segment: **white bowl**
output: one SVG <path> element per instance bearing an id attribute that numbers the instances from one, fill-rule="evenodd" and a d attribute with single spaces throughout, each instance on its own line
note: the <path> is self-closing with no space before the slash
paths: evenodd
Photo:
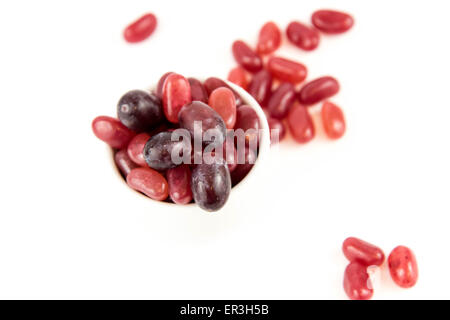
<path id="1" fill-rule="evenodd" d="M 234 207 L 239 208 L 239 203 L 242 203 L 242 197 L 247 197 L 251 194 L 255 195 L 255 191 L 264 185 L 263 177 L 264 167 L 264 162 L 267 161 L 270 145 L 270 129 L 264 112 L 261 107 L 252 96 L 240 87 L 230 82 L 224 81 L 241 96 L 244 104 L 248 105 L 255 110 L 259 118 L 262 131 L 260 135 L 259 148 L 257 160 L 252 168 L 245 178 L 234 187 L 233 187 L 229 198 L 224 207 L 217 212 L 225 211 L 234 203 Z M 206 212 L 201 209 L 194 203 L 183 205 L 176 204 L 168 202 L 153 200 L 129 187 L 124 180 L 114 162 L 114 158 L 112 150 L 108 148 L 107 156 L 112 167 L 117 180 L 124 185 L 124 192 L 132 192 L 137 201 L 145 200 L 149 206 L 156 210 L 170 211 L 177 210 L 180 212 L 191 211 L 193 210 L 199 213 L 205 214 Z M 156 85 L 151 88 L 154 89 Z"/>

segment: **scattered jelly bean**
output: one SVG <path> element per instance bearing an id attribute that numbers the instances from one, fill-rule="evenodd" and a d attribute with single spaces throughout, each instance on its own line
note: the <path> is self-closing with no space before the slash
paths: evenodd
<path id="1" fill-rule="evenodd" d="M 344 115 L 341 109 L 336 105 L 330 102 L 326 101 L 323 105 L 321 112 L 322 120 L 325 132 L 329 138 L 333 139 L 337 139 L 341 138 L 344 134 L 346 129 L 346 125 Z"/>
<path id="2" fill-rule="evenodd" d="M 154 14 L 149 13 L 144 15 L 134 22 L 125 28 L 124 33 L 124 37 L 126 41 L 130 43 L 134 43 L 142 41 L 146 39 L 153 33 L 155 29 L 157 24 L 157 20 Z"/>
<path id="3" fill-rule="evenodd" d="M 289 60 L 284 58 L 276 57 L 271 57 L 268 62 L 268 69 L 274 77 L 282 81 L 290 82 L 294 84 L 300 83 L 304 81 L 307 75 L 307 68 L 303 64 Z"/>
<path id="4" fill-rule="evenodd" d="M 131 139 L 132 139 L 136 133 L 126 127 L 117 119 L 106 116 L 99 116 L 93 120 L 92 125 L 92 129 L 94 133 L 98 138 L 106 143 L 113 148 L 121 149 L 126 147 Z"/>
<path id="5" fill-rule="evenodd" d="M 190 203 L 193 198 L 190 183 L 191 185 L 191 172 L 189 166 L 184 164 L 177 167 L 167 170 L 166 176 L 169 188 L 169 193 L 170 197 L 174 203 L 183 205 Z"/>
<path id="6" fill-rule="evenodd" d="M 340 88 L 338 81 L 334 78 L 329 76 L 325 76 L 314 80 L 304 85 L 298 94 L 298 98 L 301 104 L 307 106 L 312 105 L 330 97 L 338 93 Z"/>
<path id="7" fill-rule="evenodd" d="M 194 78 L 188 78 L 188 81 L 190 85 L 191 91 L 191 95 L 192 101 L 200 101 L 204 103 L 208 103 L 208 94 L 203 84 L 198 80 Z"/>
<path id="8" fill-rule="evenodd" d="M 268 103 L 268 111 L 271 117 L 282 120 L 286 117 L 290 109 L 295 101 L 296 97 L 295 87 L 289 82 L 281 83 L 278 88 L 273 92 Z"/>
<path id="9" fill-rule="evenodd" d="M 150 138 L 150 135 L 146 133 L 142 133 L 137 135 L 129 142 L 127 150 L 129 158 L 135 163 L 139 165 L 140 166 L 146 166 L 146 162 L 144 158 L 143 150 L 145 145 Z"/>
<path id="10" fill-rule="evenodd" d="M 358 262 L 354 261 L 349 264 L 345 270 L 344 275 L 344 289 L 348 297 L 352 300 L 369 300 L 373 295 L 373 289 L 371 281 L 369 276 L 367 272 L 367 266 L 363 265 Z"/>
<path id="11" fill-rule="evenodd" d="M 369 243 L 359 239 L 352 237 L 348 237 L 344 242 L 342 248 L 343 252 L 347 259 L 351 262 L 356 261 L 366 266 L 371 266 L 373 265 L 380 266 L 384 263 L 385 255 L 381 249 Z"/>
<path id="12" fill-rule="evenodd" d="M 262 69 L 263 65 L 261 58 L 244 42 L 239 40 L 234 42 L 232 46 L 232 50 L 234 57 L 238 63 L 245 69 L 250 72 L 257 72 Z"/>
<path id="13" fill-rule="evenodd" d="M 410 249 L 404 246 L 398 246 L 391 252 L 388 258 L 388 262 L 390 274 L 394 282 L 399 286 L 403 288 L 410 288 L 416 284 L 418 279 L 418 267 L 415 255 Z"/>
<path id="14" fill-rule="evenodd" d="M 233 93 L 230 89 L 223 87 L 214 90 L 209 97 L 209 106 L 217 112 L 221 116 L 225 123 L 227 129 L 231 129 L 234 127 L 236 119 L 236 103 L 235 98 Z"/>
<path id="15" fill-rule="evenodd" d="M 305 25 L 299 22 L 291 22 L 288 26 L 286 32 L 288 39 L 295 45 L 300 48 L 304 50 L 309 51 L 313 50 L 317 48 L 319 44 L 319 34 L 316 30 Z"/>
<path id="16" fill-rule="evenodd" d="M 272 85 L 273 80 L 270 72 L 266 70 L 262 70 L 254 75 L 249 85 L 248 91 L 255 99 L 261 106 L 265 107 L 270 97 Z"/>
<path id="17" fill-rule="evenodd" d="M 259 33 L 257 48 L 257 52 L 260 54 L 267 54 L 271 53 L 275 51 L 280 47 L 281 43 L 281 32 L 277 25 L 273 22 L 268 22 L 264 24 Z"/>
<path id="18" fill-rule="evenodd" d="M 229 72 L 227 80 L 239 86 L 245 90 L 247 90 L 248 86 L 248 82 L 246 70 L 239 66 L 234 68 Z"/>
<path id="19" fill-rule="evenodd" d="M 294 139 L 299 143 L 306 143 L 313 139 L 315 135 L 315 130 L 313 122 L 311 117 L 308 112 L 306 108 L 300 105 L 294 105 L 290 110 L 288 114 L 287 120 L 289 129 Z"/>
<path id="20" fill-rule="evenodd" d="M 176 167 L 176 166 L 181 164 L 184 160 L 184 151 L 189 152 L 191 151 L 191 146 L 190 142 L 183 139 L 172 141 L 172 132 L 163 132 L 151 137 L 144 146 L 143 155 L 148 166 L 156 170 L 165 170 Z M 178 156 L 181 158 L 173 158 L 173 154 Z M 179 160 L 179 163 L 175 162 Z"/>
<path id="21" fill-rule="evenodd" d="M 275 144 L 284 139 L 284 138 L 286 134 L 286 129 L 284 124 L 282 121 L 275 118 L 269 117 L 268 119 L 269 129 L 270 127 L 271 144 Z"/>
<path id="22" fill-rule="evenodd" d="M 127 177 L 127 184 L 132 188 L 138 191 L 143 193 L 149 197 L 155 200 L 164 200 L 168 197 L 169 193 L 169 189 L 168 184 L 166 180 L 163 175 L 156 171 L 150 168 L 136 168 L 131 170 Z"/>
<path id="23" fill-rule="evenodd" d="M 192 101 L 191 94 L 191 90 L 190 85 L 187 79 L 182 76 L 174 73 L 169 75 L 165 81 L 163 91 L 163 107 L 164 113 L 168 121 L 174 123 L 178 123 L 178 114 L 181 108 Z"/>
<path id="24" fill-rule="evenodd" d="M 353 17 L 347 13 L 331 10 L 319 10 L 314 12 L 312 16 L 312 22 L 315 27 L 323 32 L 327 33 L 336 34 L 345 32 L 352 28 L 354 21 Z"/>
<path id="25" fill-rule="evenodd" d="M 119 151 L 114 155 L 114 160 L 117 167 L 121 173 L 124 178 L 126 178 L 130 171 L 133 169 L 138 167 L 138 165 L 132 161 L 128 155 L 127 150 L 123 149 Z"/>

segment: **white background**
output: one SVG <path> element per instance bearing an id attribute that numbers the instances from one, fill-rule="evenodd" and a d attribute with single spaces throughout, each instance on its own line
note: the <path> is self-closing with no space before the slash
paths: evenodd
<path id="1" fill-rule="evenodd" d="M 448 93 L 450 66 L 448 3 L 444 1 L 303 1 L 2 1 L 0 5 L 0 99 L 1 104 L 0 211 L 0 298 L 151 298 L 346 299 L 341 284 L 346 261 L 341 252 L 341 242 L 348 236 L 358 236 L 383 248 L 387 254 L 397 245 L 404 244 L 415 250 L 420 270 L 419 283 L 410 290 L 395 288 L 384 266 L 374 299 L 449 298 L 449 170 L 450 107 Z M 90 124 L 95 115 L 114 115 L 117 101 L 126 90 L 151 86 L 166 70 L 197 77 L 225 76 L 235 64 L 230 53 L 231 42 L 240 37 L 254 45 L 261 24 L 271 19 L 284 29 L 291 20 L 308 21 L 313 10 L 330 7 L 353 13 L 357 23 L 352 31 L 342 36 L 323 37 L 319 49 L 308 54 L 287 44 L 278 54 L 304 62 L 309 68 L 309 79 L 328 74 L 339 78 L 343 90 L 332 100 L 343 107 L 349 127 L 345 137 L 337 142 L 326 141 L 319 124 L 317 138 L 309 145 L 298 145 L 288 139 L 265 167 L 266 175 L 251 192 L 232 193 L 229 207 L 215 216 L 196 209 L 165 208 L 128 190 L 115 176 L 105 147 L 91 132 Z M 160 23 L 150 40 L 135 46 L 124 43 L 121 30 L 130 22 L 147 11 L 156 13 Z"/>

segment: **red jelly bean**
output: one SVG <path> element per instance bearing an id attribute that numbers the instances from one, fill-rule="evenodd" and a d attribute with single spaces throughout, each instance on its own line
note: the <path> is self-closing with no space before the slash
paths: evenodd
<path id="1" fill-rule="evenodd" d="M 324 129 L 329 138 L 333 139 L 337 139 L 343 136 L 346 129 L 346 125 L 343 113 L 341 109 L 336 105 L 330 102 L 325 102 L 322 108 L 321 113 Z"/>
<path id="2" fill-rule="evenodd" d="M 373 295 L 373 288 L 369 276 L 367 272 L 367 266 L 361 264 L 355 261 L 350 263 L 347 267 L 344 274 L 344 289 L 348 297 L 352 300 L 369 300 Z"/>
<path id="3" fill-rule="evenodd" d="M 180 165 L 180 166 L 167 170 L 166 176 L 169 187 L 169 191 L 170 197 L 174 203 L 183 205 L 190 203 L 193 197 L 190 184 L 191 182 L 191 173 L 190 169 L 188 165 Z"/>
<path id="4" fill-rule="evenodd" d="M 298 94 L 298 98 L 301 104 L 308 106 L 317 103 L 334 95 L 339 92 L 340 87 L 338 82 L 334 77 L 325 76 L 327 77 L 322 77 L 305 84 Z"/>
<path id="5" fill-rule="evenodd" d="M 293 44 L 302 49 L 308 51 L 316 49 L 319 43 L 319 34 L 316 30 L 298 22 L 291 22 L 288 26 L 286 32 L 288 38 Z"/>
<path id="6" fill-rule="evenodd" d="M 156 171 L 150 168 L 135 168 L 128 174 L 127 179 L 127 184 L 132 188 L 138 191 L 143 193 L 149 197 L 155 200 L 164 200 L 168 197 L 169 193 L 169 189 L 168 184 L 166 180 L 163 175 Z"/>
<path id="7" fill-rule="evenodd" d="M 233 139 L 227 139 L 223 145 L 223 157 L 224 159 L 227 163 L 229 171 L 231 172 L 236 168 L 237 164 L 237 153 L 236 148 L 235 148 Z"/>
<path id="8" fill-rule="evenodd" d="M 268 120 L 269 127 L 271 131 L 270 133 L 271 135 L 271 144 L 275 144 L 284 139 L 286 133 L 286 129 L 284 123 L 281 121 L 275 118 L 270 117 Z"/>
<path id="9" fill-rule="evenodd" d="M 397 285 L 403 288 L 409 288 L 415 285 L 418 279 L 418 267 L 416 259 L 414 253 L 408 248 L 404 246 L 397 246 L 391 253 L 388 258 L 389 270 L 392 278 Z"/>
<path id="10" fill-rule="evenodd" d="M 352 27 L 354 23 L 354 19 L 349 14 L 332 10 L 317 10 L 312 16 L 312 22 L 315 27 L 320 30 L 326 33 L 330 33 L 334 34 L 346 32 Z"/>
<path id="11" fill-rule="evenodd" d="M 245 70 L 241 67 L 236 67 L 229 72 L 227 80 L 241 87 L 245 90 L 247 90 L 248 84 L 247 74 Z"/>
<path id="12" fill-rule="evenodd" d="M 165 81 L 169 75 L 173 73 L 174 72 L 167 72 L 162 76 L 158 82 L 156 90 L 156 96 L 161 99 L 163 98 L 163 90 L 165 82 Z"/>
<path id="13" fill-rule="evenodd" d="M 236 105 L 240 105 L 242 103 L 242 99 L 227 83 L 222 80 L 218 78 L 212 77 L 209 78 L 204 81 L 204 85 L 209 97 L 214 90 L 218 88 L 223 87 L 230 89 L 234 93 L 236 101 Z"/>
<path id="14" fill-rule="evenodd" d="M 149 37 L 153 33 L 157 25 L 157 21 L 156 16 L 150 13 L 143 16 L 128 26 L 124 31 L 124 37 L 127 42 L 134 43 L 142 41 Z"/>
<path id="15" fill-rule="evenodd" d="M 126 147 L 131 139 L 134 137 L 135 133 L 126 127 L 117 119 L 106 116 L 99 116 L 93 120 L 92 125 L 92 129 L 95 135 L 101 140 L 105 142 L 113 148 L 121 149 Z"/>
<path id="16" fill-rule="evenodd" d="M 234 57 L 239 64 L 245 69 L 250 72 L 256 72 L 262 69 L 263 65 L 261 58 L 244 42 L 239 40 L 233 43 L 232 48 L 233 53 Z"/>
<path id="17" fill-rule="evenodd" d="M 298 105 L 291 108 L 287 118 L 289 128 L 292 135 L 295 140 L 300 143 L 306 143 L 313 139 L 315 135 L 315 130 L 313 122 L 311 117 L 305 107 Z"/>
<path id="18" fill-rule="evenodd" d="M 182 76 L 178 74 L 173 73 L 168 76 L 165 82 L 163 92 L 163 107 L 165 115 L 168 121 L 174 123 L 178 123 L 178 114 L 181 108 L 192 101 L 191 94 L 191 90 L 190 85 L 187 79 Z"/>
<path id="19" fill-rule="evenodd" d="M 138 167 L 138 165 L 133 162 L 128 155 L 127 151 L 126 149 L 122 149 L 115 154 L 114 159 L 116 165 L 124 177 L 126 178 L 130 171 L 133 169 Z"/>
<path id="20" fill-rule="evenodd" d="M 233 93 L 230 89 L 223 87 L 214 90 L 209 97 L 209 103 L 208 101 L 209 106 L 217 112 L 221 116 L 225 123 L 227 129 L 231 129 L 234 127 L 236 120 L 236 101 Z"/>
<path id="21" fill-rule="evenodd" d="M 255 99 L 261 106 L 266 106 L 267 102 L 270 97 L 272 85 L 273 80 L 270 72 L 266 70 L 262 70 L 256 74 L 255 74 L 251 82 L 250 82 L 248 91 Z"/>
<path id="22" fill-rule="evenodd" d="M 242 155 L 237 154 L 238 160 L 238 164 L 231 174 L 231 178 L 232 184 L 234 187 L 236 185 L 244 179 L 253 167 L 254 163 L 256 162 L 257 156 L 256 152 L 245 146 L 245 150 L 240 152 L 246 152 Z"/>
<path id="23" fill-rule="evenodd" d="M 258 132 L 260 128 L 260 123 L 259 118 L 255 110 L 251 107 L 247 105 L 243 105 L 237 109 L 236 116 L 236 121 L 234 129 L 242 129 L 246 133 L 245 136 L 246 142 L 250 143 L 250 142 L 255 140 L 258 141 Z M 247 132 L 245 131 L 252 129 L 251 131 Z"/>
<path id="24" fill-rule="evenodd" d="M 366 266 L 374 265 L 379 266 L 384 262 L 385 256 L 381 249 L 371 244 L 359 239 L 352 237 L 348 237 L 344 242 L 342 248 L 344 254 L 348 260 L 352 262 L 356 261 Z"/>
<path id="25" fill-rule="evenodd" d="M 143 151 L 145 145 L 150 138 L 150 135 L 146 133 L 142 133 L 137 135 L 130 141 L 130 142 L 127 149 L 128 155 L 132 161 L 141 166 L 147 166 L 146 162 L 144 158 Z"/>
<path id="26" fill-rule="evenodd" d="M 202 83 L 198 80 L 194 78 L 188 78 L 188 81 L 190 85 L 191 91 L 191 95 L 192 101 L 200 101 L 206 103 L 208 103 L 208 94 L 205 88 Z"/>
<path id="27" fill-rule="evenodd" d="M 271 117 L 278 119 L 284 119 L 287 115 L 289 111 L 295 100 L 296 96 L 295 87 L 290 83 L 286 82 L 281 84 L 272 94 L 268 103 L 268 110 Z"/>
<path id="28" fill-rule="evenodd" d="M 300 83 L 304 81 L 307 75 L 307 69 L 303 64 L 292 61 L 287 59 L 276 57 L 271 57 L 268 62 L 268 69 L 274 77 L 282 81 L 290 82 L 294 84 Z"/>
<path id="29" fill-rule="evenodd" d="M 257 52 L 260 54 L 267 54 L 271 53 L 275 51 L 280 47 L 281 41 L 281 34 L 280 30 L 276 24 L 272 22 L 267 22 L 261 29 L 259 35 L 257 47 Z"/>

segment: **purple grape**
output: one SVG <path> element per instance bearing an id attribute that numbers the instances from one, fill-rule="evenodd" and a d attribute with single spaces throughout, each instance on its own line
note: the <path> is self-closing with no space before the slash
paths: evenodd
<path id="1" fill-rule="evenodd" d="M 189 140 L 183 139 L 180 141 L 172 141 L 172 132 L 161 132 L 148 140 L 144 148 L 143 152 L 145 160 L 148 166 L 156 170 L 165 170 L 176 167 L 182 163 L 174 163 L 172 157 L 172 152 L 179 155 L 180 157 L 184 156 L 183 150 L 187 152 L 187 156 L 190 162 L 190 152 L 191 148 Z"/>

